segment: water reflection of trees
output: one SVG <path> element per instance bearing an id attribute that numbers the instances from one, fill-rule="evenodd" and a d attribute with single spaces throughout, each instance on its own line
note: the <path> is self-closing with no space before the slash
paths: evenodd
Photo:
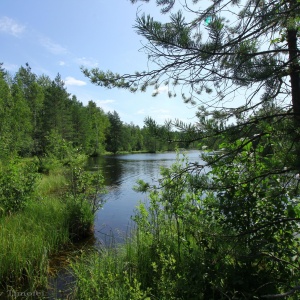
<path id="1" fill-rule="evenodd" d="M 92 170 L 96 168 L 98 168 L 101 170 L 104 177 L 104 182 L 106 186 L 119 185 L 120 185 L 121 181 L 121 177 L 124 172 L 122 162 L 117 157 L 113 156 L 102 156 L 98 157 L 93 157 L 89 159 L 88 164 L 88 168 Z"/>

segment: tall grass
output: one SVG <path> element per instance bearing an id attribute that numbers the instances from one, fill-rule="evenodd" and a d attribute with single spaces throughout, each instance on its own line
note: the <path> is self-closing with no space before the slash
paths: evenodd
<path id="1" fill-rule="evenodd" d="M 2 217 L 0 220 L 0 247 L 1 251 L 0 258 L 0 282 L 4 285 L 16 286 L 26 284 L 31 290 L 40 286 L 45 286 L 48 266 L 49 254 L 56 251 L 69 241 L 69 235 L 67 222 L 69 218 L 67 209 L 65 204 L 58 199 L 50 197 L 42 201 L 31 201 L 22 212 L 9 216 Z"/>
<path id="2" fill-rule="evenodd" d="M 37 185 L 37 194 L 40 195 L 46 196 L 47 195 L 59 195 L 63 192 L 64 186 L 65 188 L 67 184 L 67 180 L 64 173 L 65 173 L 63 169 L 59 168 L 60 169 L 51 170 L 48 175 L 43 174 L 38 184 Z"/>
<path id="3" fill-rule="evenodd" d="M 25 288 L 31 292 L 37 288 L 45 288 L 47 284 L 47 276 L 49 272 L 49 257 L 73 241 L 87 235 L 92 226 L 94 217 L 91 205 L 85 200 L 84 195 L 75 197 L 68 192 L 68 182 L 65 171 L 61 168 L 51 170 L 47 175 L 43 174 L 37 183 L 36 188 L 30 200 L 27 201 L 23 209 L 13 213 L 0 216 L 0 290 L 23 289 Z"/>
<path id="4" fill-rule="evenodd" d="M 290 234 L 276 225 L 272 238 L 260 232 L 254 232 L 250 246 L 249 245 L 249 234 L 237 234 L 237 228 L 225 226 L 224 213 L 219 211 L 219 204 L 215 192 L 206 192 L 204 198 L 201 190 L 197 192 L 193 187 L 202 182 L 195 177 L 189 178 L 189 173 L 173 165 L 171 170 L 162 169 L 163 180 L 160 181 L 161 187 L 153 188 L 149 195 L 149 208 L 141 204 L 134 219 L 138 227 L 130 236 L 125 244 L 114 248 L 105 249 L 97 253 L 82 256 L 81 260 L 73 262 L 71 266 L 76 278 L 73 300 L 85 300 L 94 299 L 115 300 L 136 299 L 167 300 L 246 299 L 281 298 L 289 294 L 288 299 L 299 299 L 298 291 L 299 279 L 299 264 L 297 260 L 299 252 L 299 239 L 293 238 L 293 243 L 286 247 L 280 242 L 285 240 L 289 243 Z M 293 256 L 283 253 L 292 249 Z M 148 186 L 141 183 L 141 192 Z M 172 177 L 174 171 L 181 176 Z M 287 288 L 291 291 L 286 293 Z"/>
<path id="5" fill-rule="evenodd" d="M 101 251 L 83 255 L 80 260 L 74 261 L 71 266 L 76 278 L 73 299 L 89 300 L 88 299 L 121 300 L 133 299 L 135 300 L 158 299 L 162 300 L 183 299 L 204 299 L 200 292 L 205 283 L 204 274 L 202 266 L 203 253 L 201 249 L 194 244 L 192 240 L 188 241 L 189 246 L 180 248 L 178 254 L 178 244 L 176 236 L 176 222 L 165 218 L 165 220 L 160 219 L 158 226 L 154 225 L 153 221 L 148 227 L 142 225 L 132 232 L 125 243 L 114 248 L 101 249 Z M 187 233 L 186 238 L 189 238 Z"/>
<path id="6" fill-rule="evenodd" d="M 124 300 L 133 299 L 131 300 L 145 299 L 143 300 L 150 299 L 151 293 L 151 289 L 143 289 L 137 272 L 138 261 L 137 260 L 137 252 L 134 243 L 127 243 L 116 248 L 103 249 L 99 252 L 84 253 L 78 261 L 78 259 L 71 264 L 72 271 L 76 277 L 76 281 L 73 293 L 73 299 L 83 299 Z"/>

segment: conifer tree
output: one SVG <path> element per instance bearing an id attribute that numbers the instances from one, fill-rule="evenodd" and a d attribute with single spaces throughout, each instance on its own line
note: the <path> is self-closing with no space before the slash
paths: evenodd
<path id="1" fill-rule="evenodd" d="M 143 48 L 149 59 L 151 70 L 122 75 L 117 73 L 101 71 L 97 68 L 89 70 L 84 67 L 83 72 L 93 83 L 110 88 L 114 87 L 128 89 L 132 91 L 145 91 L 148 86 L 153 85 L 157 87 L 162 84 L 168 85 L 170 97 L 177 94 L 176 87 L 181 86 L 181 96 L 186 103 L 192 103 L 198 107 L 198 116 L 204 117 L 213 116 L 223 124 L 235 118 L 242 122 L 242 117 L 253 114 L 266 105 L 273 102 L 284 107 L 288 116 L 293 115 L 296 120 L 300 114 L 299 52 L 297 43 L 298 39 L 299 15 L 300 4 L 297 0 L 283 1 L 265 0 L 233 1 L 186 1 L 178 12 L 173 12 L 178 6 L 179 1 L 172 0 L 157 1 L 157 5 L 162 6 L 162 13 L 170 13 L 170 22 L 164 23 L 155 20 L 150 16 L 141 15 L 137 17 L 135 28 L 138 34 L 144 37 L 148 42 Z M 144 3 L 150 0 L 139 0 Z M 132 0 L 133 4 L 140 1 Z"/>
<path id="2" fill-rule="evenodd" d="M 105 72 L 97 68 L 89 70 L 83 67 L 83 73 L 95 84 L 109 88 L 124 88 L 133 92 L 146 91 L 148 86 L 168 85 L 170 98 L 180 93 L 184 102 L 195 106 L 198 119 L 193 125 L 176 121 L 172 124 L 185 132 L 186 141 L 212 144 L 215 140 L 220 152 L 203 157 L 210 169 L 196 163 L 165 175 L 161 192 L 155 194 L 167 211 L 174 210 L 174 216 L 184 231 L 187 225 L 196 244 L 204 250 L 200 267 L 206 275 L 204 287 L 197 292 L 202 294 L 204 299 L 242 299 L 299 297 L 299 281 L 299 238 L 294 234 L 299 232 L 300 212 L 299 178 L 300 168 L 300 105 L 299 24 L 300 2 L 296 0 L 283 1 L 279 0 L 199 1 L 156 0 L 157 5 L 162 7 L 161 12 L 170 15 L 170 20 L 166 23 L 154 20 L 151 16 L 139 15 L 134 26 L 138 34 L 146 39 L 144 50 L 149 59 L 148 70 L 122 75 L 110 71 Z M 175 208 L 174 197 L 166 197 L 175 193 L 176 180 L 188 178 L 179 189 L 185 193 Z M 151 0 L 132 0 L 131 2 L 148 2 Z M 202 228 L 210 228 L 206 233 Z"/>

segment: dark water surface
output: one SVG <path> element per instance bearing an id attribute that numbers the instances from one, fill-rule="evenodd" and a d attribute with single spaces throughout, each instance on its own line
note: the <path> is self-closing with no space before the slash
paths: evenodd
<path id="1" fill-rule="evenodd" d="M 140 201 L 146 201 L 147 195 L 133 191 L 133 187 L 139 178 L 151 184 L 156 184 L 160 174 L 160 167 L 170 167 L 176 160 L 176 152 L 168 152 L 155 154 L 146 153 L 109 156 L 103 156 L 89 160 L 89 168 L 98 168 L 103 172 L 108 193 L 100 196 L 104 202 L 103 206 L 97 213 L 95 223 L 95 239 L 102 244 L 110 244 L 112 237 L 116 242 L 121 242 L 128 232 L 132 225 L 131 218 L 134 213 L 135 208 Z M 200 159 L 200 151 L 193 150 L 185 153 L 190 162 L 197 162 L 200 164 L 204 162 Z M 179 158 L 183 158 L 182 154 L 180 154 Z"/>

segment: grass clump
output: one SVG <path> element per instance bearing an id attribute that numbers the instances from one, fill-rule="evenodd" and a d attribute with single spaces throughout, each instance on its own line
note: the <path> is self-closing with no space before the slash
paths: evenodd
<path id="1" fill-rule="evenodd" d="M 126 250 L 126 246 L 122 245 L 119 249 L 104 249 L 100 252 L 84 253 L 80 259 L 71 263 L 71 267 L 77 279 L 72 299 L 94 299 L 113 300 L 130 299 L 134 300 L 143 299 L 152 299 L 148 296 L 152 293 L 150 289 L 143 290 L 140 282 L 138 279 L 136 271 L 135 257 L 133 256 L 129 258 Z"/>
<path id="2" fill-rule="evenodd" d="M 24 210 L 13 215 L 0 218 L 0 247 L 1 251 L 0 260 L 0 278 L 3 285 L 17 286 L 27 284 L 33 289 L 40 286 L 45 286 L 48 264 L 49 254 L 56 251 L 69 242 L 69 235 L 67 221 L 69 217 L 66 205 L 58 199 L 50 197 L 41 201 L 30 201 Z"/>
<path id="3" fill-rule="evenodd" d="M 205 274 L 203 271 L 203 254 L 199 248 L 194 244 L 190 243 L 188 247 L 181 247 L 180 254 L 177 251 L 177 241 L 174 237 L 176 233 L 175 227 L 175 223 L 166 219 L 164 223 L 160 222 L 159 228 L 154 228 L 153 224 L 148 223 L 149 226 L 144 226 L 140 223 L 138 228 L 132 232 L 132 234 L 123 245 L 119 245 L 115 248 L 109 248 L 101 251 L 83 255 L 80 260 L 73 262 L 71 266 L 76 278 L 74 293 L 72 299 L 80 299 L 84 300 L 93 299 L 118 300 L 137 299 L 135 300 L 158 299 L 162 300 L 183 299 L 206 299 L 201 295 L 199 285 L 204 287 L 205 281 Z"/>
<path id="4" fill-rule="evenodd" d="M 37 187 L 36 191 L 38 195 L 42 195 L 44 196 L 51 195 L 55 195 L 59 196 L 63 193 L 66 186 L 68 182 L 64 173 L 64 169 L 60 167 L 60 168 L 51 171 L 47 174 L 41 174 L 41 177 L 37 185 Z"/>

